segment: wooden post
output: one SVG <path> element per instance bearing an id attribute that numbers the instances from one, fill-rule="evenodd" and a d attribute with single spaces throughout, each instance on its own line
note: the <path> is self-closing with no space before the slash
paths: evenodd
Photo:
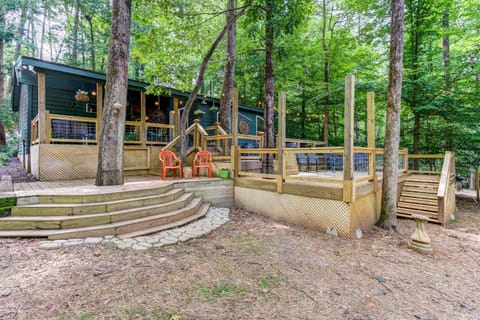
<path id="1" fill-rule="evenodd" d="M 172 137 L 172 140 L 179 135 L 179 107 L 179 101 L 178 97 L 174 97 L 173 105 L 174 111 L 174 137 Z"/>
<path id="2" fill-rule="evenodd" d="M 344 185 L 343 200 L 349 202 L 353 202 L 355 198 L 354 190 L 355 192 L 354 179 L 353 159 L 354 149 L 354 143 L 353 139 L 354 135 L 354 103 L 355 77 L 352 75 L 347 75 L 345 82 L 345 99 L 344 122 L 344 142 L 343 177 Z"/>
<path id="3" fill-rule="evenodd" d="M 46 124 L 46 91 L 45 74 L 41 72 L 37 72 L 38 95 L 38 113 L 39 117 L 38 124 L 39 144 L 44 144 L 47 140 L 46 133 L 47 135 Z"/>
<path id="4" fill-rule="evenodd" d="M 367 92 L 367 146 L 370 150 L 369 157 L 369 174 L 373 176 L 374 192 L 377 192 L 376 165 L 376 154 L 375 150 L 376 146 L 375 133 L 375 109 L 374 96 L 374 92 Z"/>
<path id="5" fill-rule="evenodd" d="M 142 146 L 146 146 L 147 135 L 146 120 L 146 95 L 144 91 L 140 91 L 140 100 L 141 116 L 140 114 L 141 120 L 141 128 L 140 133 L 141 131 L 141 136 L 140 140 Z"/>
<path id="6" fill-rule="evenodd" d="M 285 145 L 286 123 L 286 96 L 285 92 L 280 92 L 278 98 L 278 136 L 277 149 L 278 153 L 277 158 L 277 192 L 282 194 L 283 190 L 284 168 L 284 157 L 283 150 Z"/>
<path id="7" fill-rule="evenodd" d="M 238 94 L 238 88 L 233 88 L 232 97 L 232 144 L 237 147 L 238 141 L 238 109 L 239 105 Z"/>
<path id="8" fill-rule="evenodd" d="M 238 159 L 238 155 L 237 151 L 238 147 L 238 108 L 239 104 L 238 95 L 238 88 L 234 87 L 232 94 L 232 120 L 231 124 L 232 132 L 232 137 L 231 158 L 232 168 L 234 177 L 238 177 L 239 164 L 241 159 Z"/>
<path id="9" fill-rule="evenodd" d="M 102 121 L 103 113 L 103 83 L 98 83 L 97 81 L 96 86 L 96 99 L 97 119 L 97 125 L 95 139 L 98 144 L 101 130 Z"/>

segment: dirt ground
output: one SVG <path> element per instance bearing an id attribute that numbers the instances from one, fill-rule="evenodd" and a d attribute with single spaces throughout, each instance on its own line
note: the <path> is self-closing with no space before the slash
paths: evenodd
<path id="1" fill-rule="evenodd" d="M 38 240 L 14 239 L 0 239 L 0 319 L 275 319 L 480 319 L 480 208 L 470 199 L 462 199 L 457 202 L 456 222 L 445 228 L 430 223 L 427 228 L 435 253 L 429 256 L 421 255 L 408 249 L 407 242 L 414 228 L 414 221 L 399 220 L 399 232 L 394 234 L 376 228 L 359 240 L 336 238 L 320 232 L 283 224 L 240 210 L 233 210 L 229 223 L 206 236 L 184 243 L 144 251 L 120 250 L 108 245 L 90 245 L 47 251 L 38 249 Z"/>

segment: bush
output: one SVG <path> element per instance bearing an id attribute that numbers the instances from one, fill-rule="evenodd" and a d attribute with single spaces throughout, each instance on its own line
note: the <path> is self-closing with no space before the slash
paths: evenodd
<path id="1" fill-rule="evenodd" d="M 17 156 L 18 152 L 18 138 L 16 134 L 9 134 L 7 141 L 7 145 L 3 146 L 0 146 L 0 165 L 4 165 L 10 158 Z"/>

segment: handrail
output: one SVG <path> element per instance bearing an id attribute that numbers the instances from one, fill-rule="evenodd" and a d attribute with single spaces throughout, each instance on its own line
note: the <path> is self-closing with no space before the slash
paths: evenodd
<path id="1" fill-rule="evenodd" d="M 455 196 L 453 187 L 451 187 L 452 182 L 455 175 L 455 171 L 454 158 L 453 153 L 447 151 L 444 157 L 444 161 L 442 166 L 442 170 L 438 187 L 437 198 L 438 196 L 439 219 L 444 226 L 446 224 L 450 216 L 454 211 L 455 207 L 451 205 L 452 199 L 453 196 L 453 201 Z"/>

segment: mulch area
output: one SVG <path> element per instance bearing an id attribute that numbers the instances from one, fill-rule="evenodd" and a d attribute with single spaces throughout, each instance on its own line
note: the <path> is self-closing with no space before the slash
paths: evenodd
<path id="1" fill-rule="evenodd" d="M 5 175 L 9 175 L 12 179 L 12 183 L 25 182 L 31 182 L 36 181 L 35 177 L 31 174 L 26 172 L 22 167 L 22 165 L 18 158 L 11 158 L 5 165 L 1 166 L 0 167 L 0 178 Z"/>

